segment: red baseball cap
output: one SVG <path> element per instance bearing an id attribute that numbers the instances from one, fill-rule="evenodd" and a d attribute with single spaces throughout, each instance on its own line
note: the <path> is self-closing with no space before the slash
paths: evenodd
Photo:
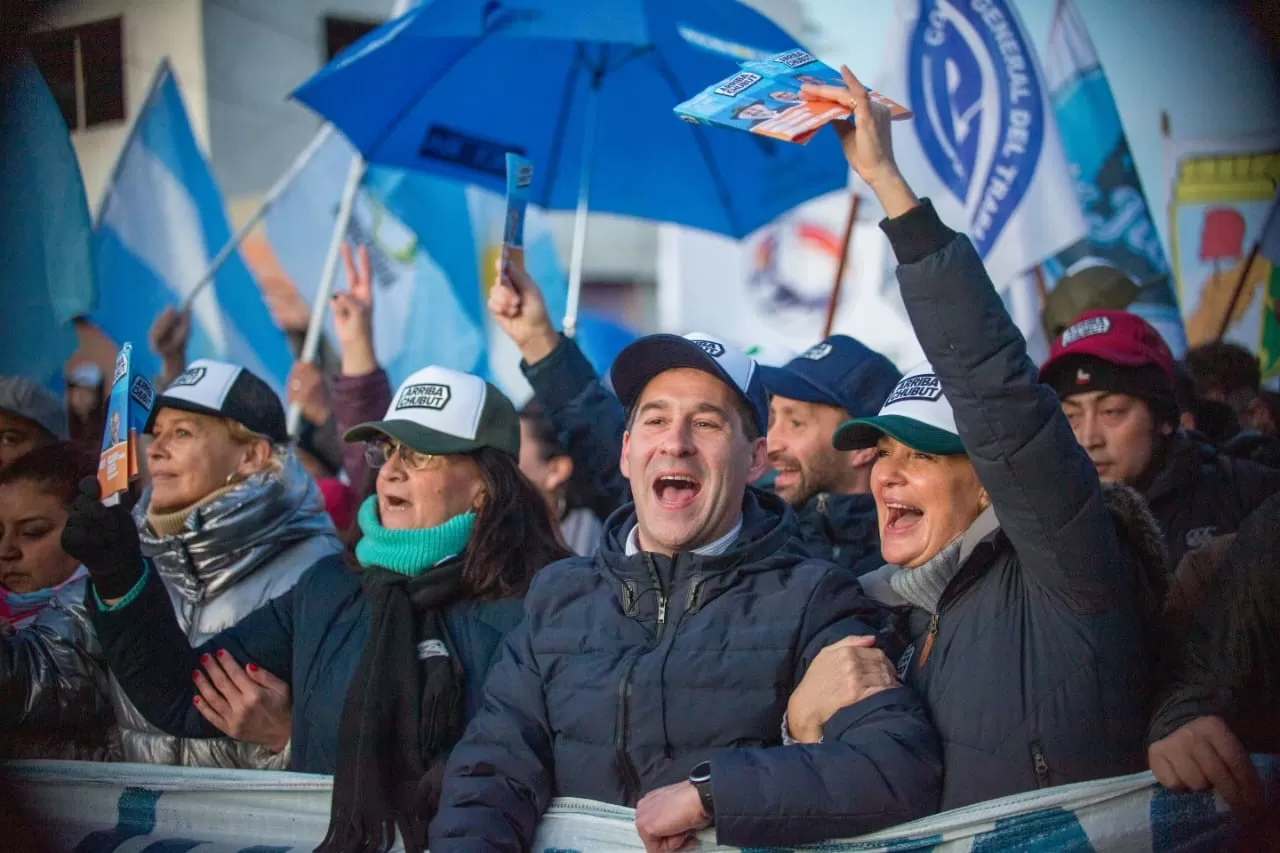
<path id="1" fill-rule="evenodd" d="M 1084 313 L 1053 342 L 1050 356 L 1040 368 L 1040 381 L 1049 381 L 1046 377 L 1053 369 L 1072 356 L 1088 356 L 1126 367 L 1155 366 L 1172 381 L 1174 377 L 1174 360 L 1170 349 L 1155 329 L 1139 316 L 1123 310 L 1093 310 Z"/>

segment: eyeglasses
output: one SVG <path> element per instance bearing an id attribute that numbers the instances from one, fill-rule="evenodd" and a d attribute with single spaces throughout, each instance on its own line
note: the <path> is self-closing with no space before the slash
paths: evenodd
<path id="1" fill-rule="evenodd" d="M 428 468 L 440 457 L 434 454 L 422 453 L 412 449 L 400 442 L 384 439 L 367 442 L 365 446 L 365 461 L 370 468 L 377 469 L 389 462 L 393 456 L 398 456 L 402 464 L 408 469 L 418 471 Z"/>

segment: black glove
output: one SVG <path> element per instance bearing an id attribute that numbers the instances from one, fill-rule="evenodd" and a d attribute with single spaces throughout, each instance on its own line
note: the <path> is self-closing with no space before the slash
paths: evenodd
<path id="1" fill-rule="evenodd" d="M 142 576 L 144 564 L 137 530 L 131 514 L 124 505 L 106 507 L 100 501 L 100 487 L 96 477 L 87 477 L 80 482 L 80 494 L 72 501 L 61 537 L 62 550 L 85 566 L 99 597 L 105 601 L 126 597 Z"/>

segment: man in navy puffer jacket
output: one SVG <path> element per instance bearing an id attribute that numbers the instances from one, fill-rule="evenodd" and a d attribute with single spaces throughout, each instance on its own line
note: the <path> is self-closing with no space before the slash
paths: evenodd
<path id="1" fill-rule="evenodd" d="M 538 820 L 554 795 L 594 799 L 637 808 L 637 829 L 648 847 L 670 849 L 712 823 L 721 844 L 786 846 L 865 833 L 935 812 L 942 772 L 938 738 L 919 699 L 885 672 L 875 688 L 827 722 L 821 744 L 782 746 L 782 722 L 788 696 L 822 648 L 852 635 L 874 635 L 882 616 L 848 572 L 805 556 L 795 515 L 779 498 L 748 487 L 768 466 L 762 434 L 767 421 L 765 395 L 754 360 L 707 335 L 653 335 L 631 344 L 614 362 L 611 381 L 628 414 L 621 463 L 635 501 L 611 516 L 599 554 L 555 563 L 537 575 L 525 600 L 525 622 L 508 637 L 486 683 L 482 708 L 452 754 L 429 842 L 433 853 L 461 850 L 523 851 L 529 848 Z"/>

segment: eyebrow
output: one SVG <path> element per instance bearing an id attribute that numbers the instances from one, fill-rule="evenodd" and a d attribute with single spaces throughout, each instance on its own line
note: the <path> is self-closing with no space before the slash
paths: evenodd
<path id="1" fill-rule="evenodd" d="M 723 408 L 709 402 L 704 401 L 693 407 L 690 414 L 701 414 L 710 413 L 715 414 L 724 419 L 729 420 L 728 412 Z M 645 403 L 637 410 L 637 414 L 641 415 L 650 410 L 668 411 L 672 408 L 672 404 L 663 398 Z"/>

